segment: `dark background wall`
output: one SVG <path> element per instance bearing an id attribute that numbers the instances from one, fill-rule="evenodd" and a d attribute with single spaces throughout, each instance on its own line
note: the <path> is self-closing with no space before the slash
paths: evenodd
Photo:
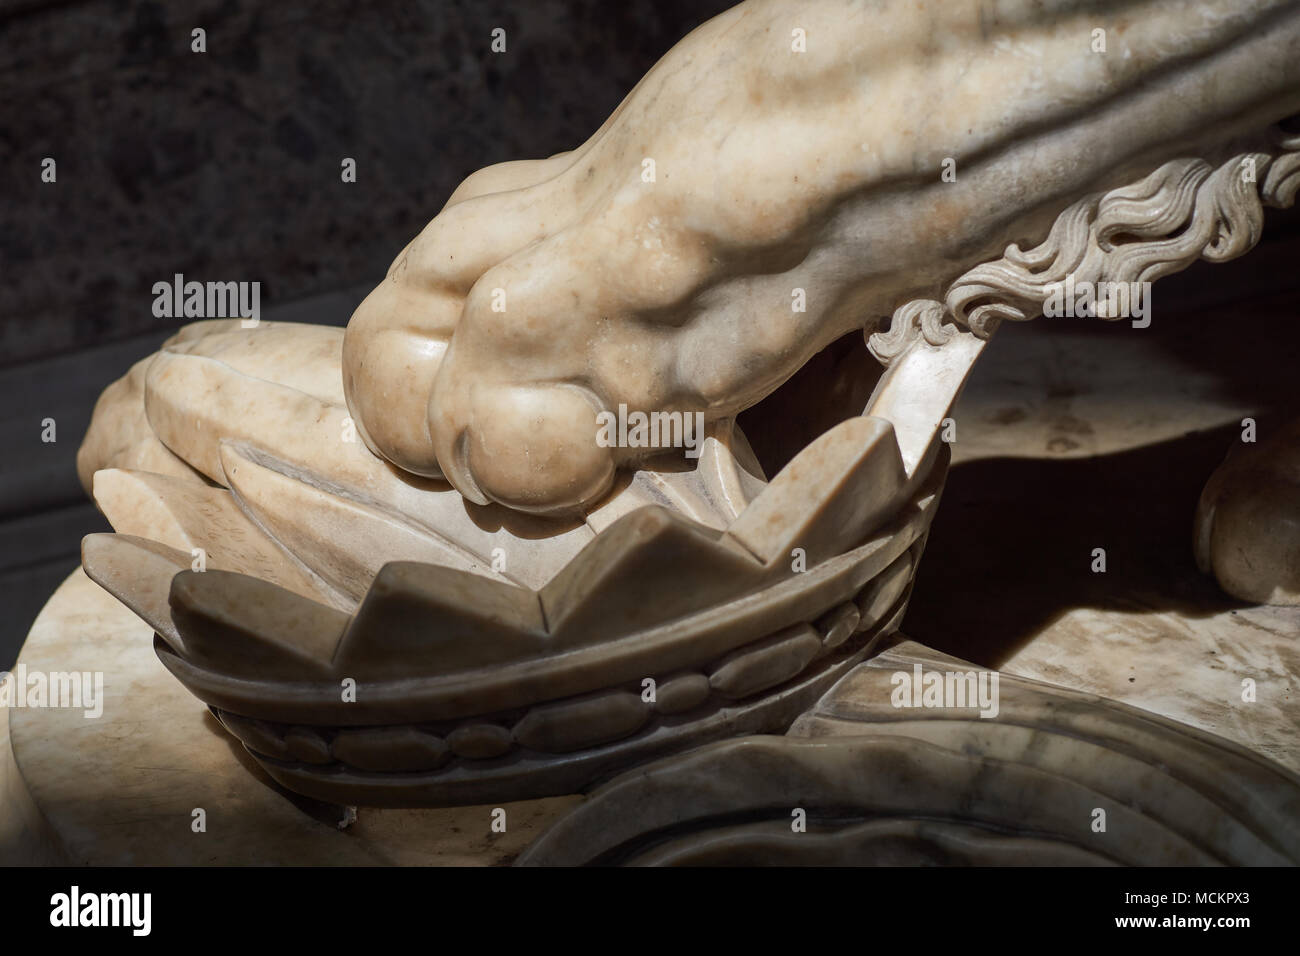
<path id="1" fill-rule="evenodd" d="M 0 145 L 9 167 L 0 245 L 7 267 L 0 356 L 8 364 L 161 327 L 149 310 L 151 283 L 176 271 L 261 280 L 264 297 L 281 303 L 375 279 L 464 176 L 485 164 L 570 149 L 592 133 L 648 67 L 688 30 L 729 3 L 649 0 L 507 3 L 431 0 L 256 3 L 245 0 L 0 3 L 0 67 L 6 95 Z M 58 160 L 58 184 L 41 184 L 39 162 L 46 155 Z M 341 158 L 357 159 L 357 183 L 340 182 Z M 190 52 L 192 28 L 207 29 L 207 54 Z M 507 30 L 507 52 L 489 52 L 492 28 Z"/>
<path id="2" fill-rule="evenodd" d="M 649 67 L 690 29 L 731 5 L 727 0 L 537 0 L 533 2 L 473 2 L 469 0 L 320 0 L 294 3 L 245 0 L 0 0 L 0 512 L 0 669 L 12 663 L 28 627 L 55 586 L 75 565 L 82 535 L 107 528 L 76 482 L 74 458 L 97 394 L 181 323 L 152 316 L 152 284 L 180 272 L 192 278 L 261 281 L 263 317 L 342 324 L 403 245 L 434 215 L 461 179 L 482 165 L 571 149 L 593 132 Z M 342 183 L 339 165 L 345 156 L 357 160 L 357 182 Z M 206 29 L 207 53 L 191 53 L 191 30 Z M 45 156 L 57 161 L 57 183 L 40 181 Z M 490 52 L 495 27 L 507 30 L 506 53 Z M 55 418 L 57 442 L 41 442 L 41 421 Z"/>

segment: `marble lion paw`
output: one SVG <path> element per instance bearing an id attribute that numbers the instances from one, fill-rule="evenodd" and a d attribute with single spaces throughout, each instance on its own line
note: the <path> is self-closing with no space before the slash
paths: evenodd
<path id="1" fill-rule="evenodd" d="M 716 18 L 687 36 L 649 72 L 596 134 L 572 153 L 491 167 L 471 176 L 405 251 L 351 320 L 344 348 L 344 386 L 349 407 L 369 448 L 411 474 L 446 477 L 468 500 L 538 513 L 575 512 L 599 499 L 645 451 L 602 445 L 597 416 L 619 410 L 700 412 L 710 421 L 734 416 L 771 392 L 824 346 L 914 297 L 934 297 L 966 267 L 1038 234 L 1080 190 L 1126 183 L 1209 138 L 1218 143 L 1300 109 L 1300 62 L 1292 47 L 1300 13 L 1283 3 L 1224 1 L 1054 9 L 1051 17 L 1021 5 L 887 3 L 861 6 L 821 0 L 812 3 L 748 2 Z M 1093 30 L 1120 22 L 1104 56 L 1094 49 Z"/>

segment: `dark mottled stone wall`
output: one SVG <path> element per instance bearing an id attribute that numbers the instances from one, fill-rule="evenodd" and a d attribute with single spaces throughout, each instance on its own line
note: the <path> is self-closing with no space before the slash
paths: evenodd
<path id="1" fill-rule="evenodd" d="M 459 0 L 321 0 L 291 4 L 242 0 L 122 0 L 79 3 L 50 1 L 0 4 L 0 153 L 4 158 L 4 200 L 0 214 L 0 256 L 5 264 L 0 313 L 0 364 L 175 325 L 152 315 L 151 285 L 180 271 L 193 278 L 261 280 L 263 308 L 379 279 L 395 254 L 434 215 L 462 177 L 489 162 L 542 156 L 575 146 L 593 132 L 650 65 L 689 30 L 731 4 L 723 0 L 544 0 L 530 3 Z M 57 184 L 41 183 L 40 162 L 46 156 L 57 159 Z M 357 159 L 357 183 L 340 182 L 341 158 Z M 207 29 L 207 54 L 190 52 L 193 27 Z M 507 30 L 507 52 L 490 52 L 491 30 Z"/>

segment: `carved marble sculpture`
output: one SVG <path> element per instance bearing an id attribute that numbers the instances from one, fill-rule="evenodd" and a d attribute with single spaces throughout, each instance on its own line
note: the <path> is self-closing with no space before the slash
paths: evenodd
<path id="1" fill-rule="evenodd" d="M 1195 556 L 1201 571 L 1213 574 L 1224 590 L 1236 597 L 1255 603 L 1300 605 L 1300 421 L 1295 421 L 1260 444 L 1246 443 L 1234 448 L 1206 484 L 1195 517 Z"/>
<path id="2" fill-rule="evenodd" d="M 286 787 L 327 801 L 402 806 L 471 803 L 575 792 L 647 760 L 746 734 L 833 733 L 813 706 L 898 626 L 947 470 L 939 427 L 998 322 L 1035 318 L 1060 281 L 1149 282 L 1197 261 L 1238 257 L 1259 240 L 1263 205 L 1290 206 L 1300 186 L 1300 135 L 1278 124 L 1300 111 L 1300 4 L 1285 2 L 857 5 L 745 3 L 693 32 L 656 65 L 594 137 L 573 153 L 476 172 L 401 255 L 343 332 L 314 326 L 209 322 L 187 327 L 103 394 L 78 460 L 81 477 L 118 533 L 85 539 L 85 570 L 155 628 L 158 657 Z M 688 779 L 693 767 L 744 766 L 759 750 L 846 788 L 833 764 L 860 750 L 885 768 L 905 759 L 885 727 L 815 752 L 799 737 L 724 742 L 646 772 Z M 642 852 L 602 829 L 641 785 L 616 780 L 530 854 L 538 863 Z M 957 825 L 870 825 L 823 841 L 826 860 L 872 844 L 995 858 L 1005 848 Z M 1176 811 L 1198 820 L 1214 761 L 1237 760 L 1295 816 L 1297 780 L 1163 725 L 1142 747 L 1179 747 L 1196 774 Z M 1198 845 L 1153 835 L 1143 846 L 1178 861 L 1296 859 L 1295 833 L 1260 843 L 1254 804 L 1241 811 L 1242 833 Z M 705 422 L 698 459 L 671 448 L 605 447 L 599 416 L 630 411 Z M 656 859 L 712 859 L 783 848 L 758 825 L 653 851 Z M 1135 788 L 1142 756 L 1064 733 L 1044 761 L 1106 760 Z M 857 349 L 804 405 L 783 396 L 802 366 Z M 1137 717 L 1098 705 L 1098 734 L 1121 734 Z M 1007 787 L 1044 771 L 1007 757 Z M 959 752 L 960 728 L 916 738 Z M 987 746 L 1014 752 L 1019 731 L 1004 729 Z M 1042 844 L 1042 856 L 1083 861 L 1086 854 Z M 885 370 L 864 369 L 860 330 Z M 1095 26 L 1110 28 L 1104 56 L 1090 43 Z M 932 783 L 951 804 L 951 779 L 934 769 Z M 807 32 L 807 53 L 790 50 L 791 28 Z"/>
<path id="3" fill-rule="evenodd" d="M 890 706 L 891 671 L 971 666 L 905 641 L 857 667 L 782 737 L 756 736 L 720 742 L 638 768 L 604 785 L 550 828 L 516 861 L 518 865 L 633 864 L 718 865 L 825 864 L 1141 865 L 1157 860 L 1173 865 L 1295 865 L 1300 862 L 1300 793 L 1293 775 L 1247 750 L 1175 722 L 1110 701 L 1003 675 L 1000 720 L 985 720 L 972 708 L 901 711 Z M 1111 817 L 1107 829 L 1081 838 L 1081 823 L 1101 808 Z M 791 830 L 792 807 L 807 814 L 807 830 Z"/>
<path id="4" fill-rule="evenodd" d="M 336 381 L 339 334 L 309 327 L 268 326 L 254 331 L 193 326 L 139 370 L 144 386 L 104 396 L 95 421 L 134 418 L 142 439 L 126 455 L 160 454 L 160 438 L 209 479 L 92 467 L 94 494 L 120 534 L 87 537 L 82 551 L 86 570 L 154 626 L 160 658 L 289 787 L 328 801 L 385 805 L 467 803 L 572 792 L 628 762 L 718 736 L 783 729 L 866 653 L 872 641 L 896 627 L 942 483 L 948 454 L 933 428 L 897 439 L 888 419 L 872 415 L 850 417 L 815 440 L 768 484 L 736 429 L 714 429 L 692 471 L 641 471 L 584 522 L 546 525 L 496 506 L 467 505 L 455 491 L 404 478 L 358 443 L 340 441 L 344 409 L 293 386 L 251 377 L 255 362 L 299 356 L 297 385 L 313 375 L 307 339 L 332 340 Z M 278 419 L 246 410 L 280 410 L 283 401 L 302 404 L 288 448 Z M 202 572 L 190 570 L 196 547 L 212 564 Z M 646 678 L 657 682 L 653 707 L 642 698 Z M 932 395 L 940 419 L 954 394 Z M 503 572 L 492 571 L 492 551 L 508 556 Z M 354 696 L 339 692 L 347 679 L 357 683 Z"/>

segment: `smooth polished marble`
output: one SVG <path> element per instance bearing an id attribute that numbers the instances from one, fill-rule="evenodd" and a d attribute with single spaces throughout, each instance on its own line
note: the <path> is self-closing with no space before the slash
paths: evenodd
<path id="1" fill-rule="evenodd" d="M 572 153 L 480 170 L 407 248 L 343 333 L 306 324 L 189 326 L 103 397 L 78 465 L 119 533 L 85 539 L 84 570 L 145 619 L 161 662 L 283 786 L 336 805 L 443 806 L 570 794 L 651 759 L 733 737 L 783 731 L 895 630 L 907 606 L 949 465 L 953 405 L 999 324 L 1054 314 L 1064 289 L 1108 283 L 1138 290 L 1197 261 L 1228 262 L 1259 242 L 1266 206 L 1289 207 L 1300 189 L 1300 137 L 1285 121 L 1300 109 L 1300 6 L 1278 1 L 920 6 L 888 1 L 872 11 L 826 0 L 800 5 L 754 0 L 706 24 L 667 54 L 594 137 Z M 790 453 L 765 470 L 744 432 L 773 420 L 751 415 L 806 363 L 858 336 L 883 368 L 863 406 L 826 384 Z M 702 417 L 700 448 L 609 447 L 598 423 L 611 412 Z M 1203 702 L 1202 672 L 1182 670 L 1182 707 Z M 1090 314 L 1142 328 L 1148 316 L 1107 306 Z M 1272 706 L 1255 721 L 1273 735 L 1285 717 Z"/>
<path id="2" fill-rule="evenodd" d="M 424 811 L 361 809 L 346 830 L 338 827 L 343 810 L 300 798 L 278 787 L 206 710 L 163 668 L 153 651 L 150 628 L 78 569 L 59 588 L 31 630 L 20 660 L 32 671 L 98 671 L 104 674 L 104 716 L 89 720 L 77 709 L 0 709 L 9 726 L 2 745 L 11 756 L 0 773 L 2 786 L 0 860 L 6 864 L 123 865 L 494 865 L 509 861 L 559 813 L 579 797 Z M 505 832 L 493 830 L 493 810 L 505 810 Z M 196 808 L 206 811 L 206 832 L 194 832 Z"/>

